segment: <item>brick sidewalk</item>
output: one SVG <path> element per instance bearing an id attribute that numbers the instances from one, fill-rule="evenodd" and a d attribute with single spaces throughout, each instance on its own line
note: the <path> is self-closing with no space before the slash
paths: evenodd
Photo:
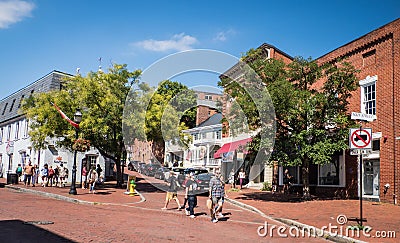
<path id="1" fill-rule="evenodd" d="M 70 184 L 63 188 L 52 186 L 54 187 L 44 187 L 38 186 L 34 187 L 30 186 L 24 186 L 23 182 L 19 182 L 18 184 L 11 186 L 16 189 L 19 188 L 22 190 L 27 189 L 28 191 L 32 190 L 34 193 L 51 196 L 51 194 L 55 194 L 61 196 L 57 199 L 64 200 L 69 200 L 74 201 L 79 203 L 102 204 L 110 204 L 114 203 L 121 204 L 132 204 L 140 202 L 142 199 L 139 195 L 131 196 L 124 194 L 127 190 L 125 189 L 115 187 L 116 181 L 105 182 L 104 186 L 97 187 L 94 194 L 89 192 L 89 189 L 82 189 L 79 187 L 76 188 L 77 192 L 77 195 L 73 195 L 69 194 L 70 188 Z M 0 178 L 0 183 L 5 184 L 7 180 L 4 178 Z"/>
<path id="2" fill-rule="evenodd" d="M 349 218 L 359 218 L 360 212 L 360 205 L 359 200 L 323 200 L 301 201 L 301 198 L 294 196 L 289 197 L 280 193 L 263 192 L 259 190 L 251 189 L 244 189 L 238 192 L 233 192 L 228 190 L 228 198 L 255 207 L 266 215 L 285 223 L 290 224 L 294 221 L 319 228 L 326 227 L 330 225 L 346 230 L 347 226 L 356 225 L 358 222 L 349 221 L 341 226 L 337 221 L 338 215 L 343 215 Z M 351 237 L 358 240 L 370 242 L 399 242 L 400 236 L 400 207 L 397 205 L 375 202 L 363 201 L 363 217 L 368 220 L 362 224 L 365 226 L 369 226 L 373 229 L 370 233 L 371 237 L 366 237 L 360 231 L 361 237 Z M 384 239 L 375 237 L 377 230 L 379 234 L 388 234 L 393 233 L 387 231 L 395 231 L 397 237 L 393 239 Z"/>

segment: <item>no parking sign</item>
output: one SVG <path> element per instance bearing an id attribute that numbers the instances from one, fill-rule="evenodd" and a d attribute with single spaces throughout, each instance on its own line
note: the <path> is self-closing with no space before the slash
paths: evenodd
<path id="1" fill-rule="evenodd" d="M 353 128 L 351 129 L 350 130 L 350 134 L 349 139 L 350 149 L 372 149 L 372 145 L 371 141 L 372 137 L 372 129 L 370 128 Z"/>

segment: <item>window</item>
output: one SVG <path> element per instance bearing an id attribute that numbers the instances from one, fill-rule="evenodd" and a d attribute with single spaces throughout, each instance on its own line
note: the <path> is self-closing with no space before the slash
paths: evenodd
<path id="1" fill-rule="evenodd" d="M 24 95 L 22 95 L 20 100 L 19 103 L 18 108 L 20 108 L 23 100 L 24 99 Z"/>
<path id="2" fill-rule="evenodd" d="M 3 141 L 3 134 L 4 128 L 1 128 L 0 133 L 0 145 Z"/>
<path id="3" fill-rule="evenodd" d="M 205 100 L 212 100 L 212 96 L 210 95 L 205 95 Z"/>
<path id="4" fill-rule="evenodd" d="M 359 83 L 361 87 L 361 113 L 364 113 L 372 115 L 376 115 L 376 87 L 377 77 L 376 75 L 372 77 L 369 76 L 368 75 L 366 79 L 360 81 Z"/>
<path id="5" fill-rule="evenodd" d="M 4 115 L 7 107 L 8 105 L 8 103 L 6 103 L 3 110 L 2 115 Z"/>
<path id="6" fill-rule="evenodd" d="M 199 134 L 195 133 L 197 134 L 193 134 L 193 140 L 195 141 L 199 139 Z"/>
<path id="7" fill-rule="evenodd" d="M 372 150 L 375 151 L 380 151 L 380 139 L 376 139 L 372 141 Z"/>
<path id="8" fill-rule="evenodd" d="M 216 139 L 221 139 L 221 131 L 217 131 L 215 132 L 216 136 Z"/>
<path id="9" fill-rule="evenodd" d="M 14 99 L 9 110 L 9 112 L 11 112 L 14 106 L 16 99 Z"/>
<path id="10" fill-rule="evenodd" d="M 334 155 L 334 156 L 331 163 L 326 164 L 322 165 L 319 166 L 319 185 L 339 185 L 341 184 L 341 180 L 343 180 L 343 171 L 344 163 L 343 156 L 338 153 Z"/>
<path id="11" fill-rule="evenodd" d="M 87 156 L 87 159 L 89 167 L 88 169 L 90 170 L 91 168 L 96 167 L 97 156 L 94 156 L 91 155 Z"/>
<path id="12" fill-rule="evenodd" d="M 27 138 L 28 137 L 29 125 L 29 121 L 27 118 L 25 121 L 24 134 L 24 138 Z"/>
<path id="13" fill-rule="evenodd" d="M 8 126 L 7 140 L 8 141 L 10 141 L 11 135 L 11 125 Z"/>
<path id="14" fill-rule="evenodd" d="M 18 121 L 15 125 L 15 137 L 13 138 L 18 139 L 19 139 L 19 132 L 20 124 Z"/>

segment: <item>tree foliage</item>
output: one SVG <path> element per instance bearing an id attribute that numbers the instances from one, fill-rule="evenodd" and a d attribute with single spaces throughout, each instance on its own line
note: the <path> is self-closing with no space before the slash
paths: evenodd
<path id="1" fill-rule="evenodd" d="M 132 72 L 128 70 L 126 65 L 115 64 L 105 73 L 101 71 L 87 73 L 85 77 L 79 75 L 73 76 L 69 76 L 64 80 L 62 89 L 58 91 L 54 91 L 46 93 L 38 93 L 25 101 L 22 107 L 22 111 L 31 121 L 30 126 L 31 130 L 30 135 L 34 145 L 39 147 L 45 144 L 48 138 L 58 138 L 58 145 L 70 148 L 75 140 L 75 132 L 73 127 L 59 115 L 52 103 L 57 104 L 66 115 L 71 118 L 77 109 L 81 110 L 83 116 L 79 128 L 79 136 L 90 141 L 91 145 L 100 151 L 102 156 L 111 159 L 116 162 L 117 172 L 117 182 L 119 185 L 122 181 L 122 176 L 120 166 L 125 150 L 122 131 L 122 116 L 126 98 L 132 85 L 138 85 L 138 78 L 141 73 L 140 69 Z"/>
<path id="2" fill-rule="evenodd" d="M 248 63 L 261 79 L 271 96 L 275 111 L 277 126 L 275 144 L 271 160 L 279 161 L 282 166 L 301 166 L 303 174 L 303 193 L 305 198 L 309 199 L 308 173 L 310 164 L 325 164 L 330 162 L 334 153 L 347 148 L 348 127 L 353 124 L 348 112 L 348 102 L 352 91 L 356 90 L 356 71 L 352 65 L 344 61 L 319 65 L 316 61 L 299 57 L 294 59 L 290 64 L 286 65 L 281 60 L 265 59 L 260 50 L 250 50 L 243 59 Z M 233 96 L 244 111 L 250 124 L 255 128 L 259 127 L 257 119 L 250 116 L 258 116 L 254 106 L 249 98 L 237 84 L 222 79 L 220 85 L 224 87 L 226 92 Z M 257 145 L 253 145 L 252 149 L 257 149 Z M 257 138 L 252 141 L 257 143 Z"/>

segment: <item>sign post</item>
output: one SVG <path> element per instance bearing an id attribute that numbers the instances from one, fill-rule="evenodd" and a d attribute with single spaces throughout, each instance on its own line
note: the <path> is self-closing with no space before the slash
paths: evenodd
<path id="1" fill-rule="evenodd" d="M 362 121 L 372 121 L 376 119 L 375 115 L 353 112 L 351 114 L 351 119 L 360 121 L 360 127 L 358 128 L 350 129 L 350 133 L 349 140 L 350 149 L 355 149 L 359 150 L 364 149 L 372 149 L 372 128 L 362 128 Z M 359 223 L 361 228 L 363 225 L 363 210 L 362 206 L 363 190 L 363 162 L 362 151 L 359 151 L 359 156 L 360 167 L 359 175 L 360 185 L 359 192 L 360 212 L 360 216 Z"/>

